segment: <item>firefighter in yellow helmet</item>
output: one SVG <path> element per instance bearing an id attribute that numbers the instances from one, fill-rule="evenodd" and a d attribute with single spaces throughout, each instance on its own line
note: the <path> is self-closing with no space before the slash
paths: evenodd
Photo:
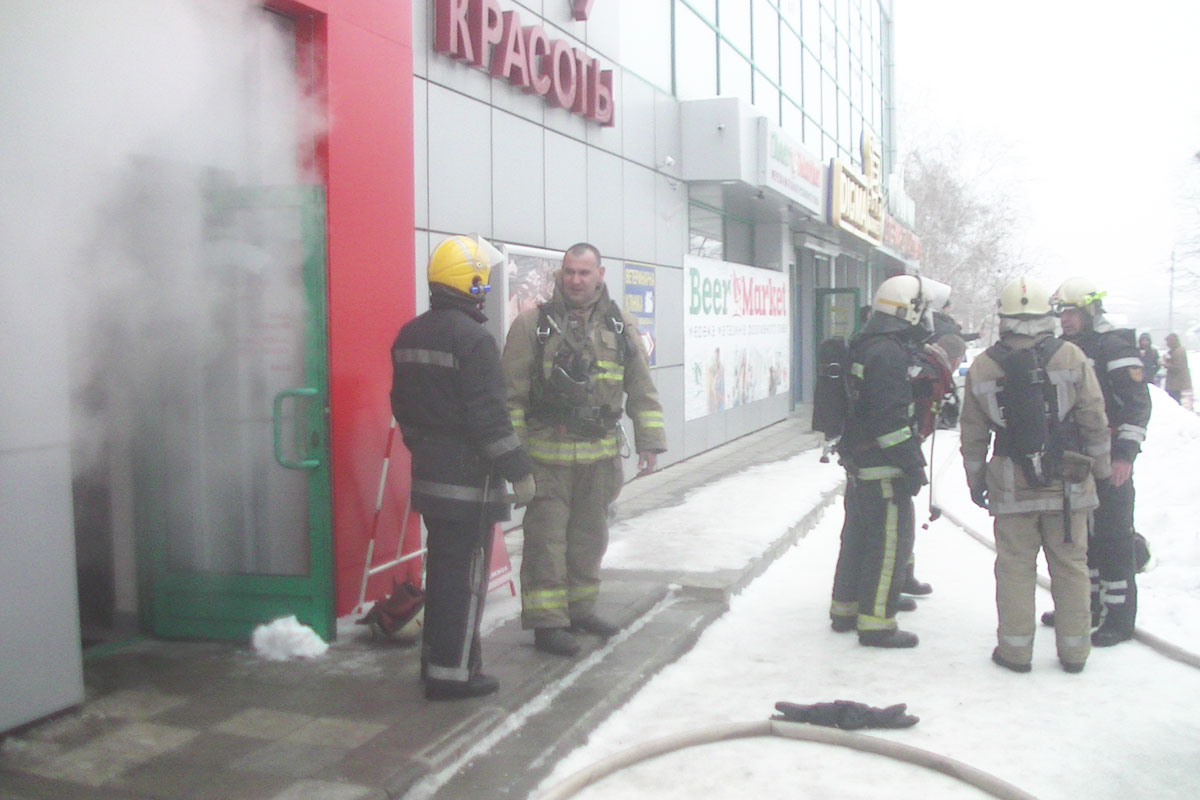
<path id="1" fill-rule="evenodd" d="M 499 682 L 483 672 L 479 631 L 487 588 L 493 522 L 510 518 L 504 480 L 513 482 L 517 503 L 529 502 L 535 490 L 531 461 L 513 430 L 505 406 L 505 389 L 497 344 L 482 324 L 491 271 L 503 258 L 486 240 L 476 236 L 452 236 L 438 245 L 427 264 L 431 308 L 402 327 L 392 347 L 393 375 L 390 405 L 412 456 L 412 508 L 422 514 L 428 533 L 425 621 L 421 670 L 427 698 L 436 700 L 478 696 L 496 691 Z"/>
<path id="2" fill-rule="evenodd" d="M 991 658 L 996 664 L 1018 673 L 1030 672 L 1035 631 L 1036 557 L 1043 550 L 1049 567 L 1057 619 L 1056 644 L 1061 666 L 1068 672 L 1081 672 L 1090 652 L 1087 512 L 1097 505 L 1095 482 L 1109 477 L 1109 436 L 1101 389 L 1082 349 L 1054 337 L 1055 321 L 1048 290 L 1033 278 L 1021 277 L 1004 286 L 999 301 L 1000 341 L 976 358 L 968 370 L 960 419 L 961 450 L 972 500 L 993 516 L 997 555 L 995 567 L 999 638 Z"/>
<path id="3" fill-rule="evenodd" d="M 1111 435 L 1112 475 L 1096 483 L 1099 505 L 1094 514 L 1088 556 L 1093 592 L 1093 646 L 1112 646 L 1133 637 L 1137 610 L 1136 559 L 1135 554 L 1133 465 L 1145 438 L 1151 412 L 1151 400 L 1133 330 L 1114 326 L 1104 317 L 1103 292 L 1091 279 L 1076 277 L 1064 281 L 1051 297 L 1060 315 L 1062 338 L 1079 346 L 1092 362 L 1104 397 Z M 1048 624 L 1054 621 L 1052 616 L 1045 619 Z"/>
<path id="4" fill-rule="evenodd" d="M 523 518 L 524 544 L 521 574 L 523 628 L 534 629 L 535 646 L 544 652 L 573 657 L 581 648 L 574 634 L 582 632 L 603 637 L 616 633 L 617 626 L 594 613 L 600 582 L 600 566 L 608 540 L 607 511 L 624 482 L 618 444 L 618 429 L 623 407 L 633 423 L 634 443 L 642 472 L 655 469 L 657 454 L 666 449 L 662 411 L 634 318 L 609 298 L 599 251 L 592 244 L 580 243 L 566 250 L 550 301 L 520 314 L 511 327 L 503 353 L 510 415 L 533 460 L 538 489 Z"/>

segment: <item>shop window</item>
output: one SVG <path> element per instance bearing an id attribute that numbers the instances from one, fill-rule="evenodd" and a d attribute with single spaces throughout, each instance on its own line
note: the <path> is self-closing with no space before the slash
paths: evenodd
<path id="1" fill-rule="evenodd" d="M 695 256 L 723 260 L 724 256 L 724 233 L 722 215 L 718 210 L 692 202 L 689 207 L 689 236 L 688 253 Z"/>
<path id="2" fill-rule="evenodd" d="M 676 8 L 675 51 L 675 75 L 676 95 L 681 99 L 689 99 L 709 97 L 717 94 L 717 38 L 714 29 L 680 3 Z"/>

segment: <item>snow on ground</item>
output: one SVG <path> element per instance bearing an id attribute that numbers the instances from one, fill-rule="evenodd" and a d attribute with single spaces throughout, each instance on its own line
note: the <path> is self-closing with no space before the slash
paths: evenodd
<path id="1" fill-rule="evenodd" d="M 706 631 L 692 652 L 664 670 L 594 732 L 587 743 L 563 760 L 543 785 L 547 787 L 595 761 L 649 740 L 726 722 L 765 719 L 778 699 L 804 704 L 845 698 L 881 707 L 903 701 L 922 721 L 908 730 L 867 732 L 948 755 L 994 774 L 1041 798 L 1116 797 L 1194 798 L 1200 795 L 1200 671 L 1167 659 L 1137 642 L 1094 651 L 1083 674 L 1070 676 L 1059 668 L 1051 630 L 1039 629 L 1031 674 L 1015 675 L 990 663 L 996 625 L 992 552 L 944 517 L 917 534 L 917 574 L 936 588 L 914 613 L 901 615 L 901 625 L 923 637 L 916 650 L 892 651 L 859 647 L 854 634 L 836 634 L 829 628 L 828 603 L 842 517 L 840 503 L 803 539 L 731 603 L 729 611 Z M 778 739 L 755 739 L 696 747 L 627 769 L 576 795 L 582 800 L 649 797 L 665 800 L 706 795 L 867 798 L 977 797 L 979 792 L 942 775 L 877 756 L 829 746 Z M 1197 543 L 1200 498 L 1193 475 L 1200 464 L 1200 420 L 1154 389 L 1155 410 L 1145 451 L 1136 464 L 1138 528 L 1149 537 L 1158 566 L 1141 577 L 1139 625 L 1194 651 L 1200 648 L 1200 547 Z M 741 518 L 735 536 L 752 535 L 765 502 L 739 482 L 739 475 L 705 488 L 706 500 L 652 513 L 668 515 L 677 530 L 704 532 L 714 519 Z M 937 501 L 977 531 L 990 532 L 990 520 L 966 495 L 956 433 L 941 431 L 932 458 Z M 640 539 L 654 540 L 646 516 L 625 523 L 630 532 L 643 527 Z M 918 497 L 918 525 L 927 518 L 928 498 Z M 1038 612 L 1052 607 L 1048 592 L 1039 589 Z M 776 477 L 765 467 L 762 482 Z"/>

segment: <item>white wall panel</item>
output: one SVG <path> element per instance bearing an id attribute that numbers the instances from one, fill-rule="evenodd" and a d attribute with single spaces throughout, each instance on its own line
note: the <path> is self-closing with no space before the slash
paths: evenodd
<path id="1" fill-rule="evenodd" d="M 416 78 L 414 82 L 413 115 L 414 179 L 414 211 L 416 228 L 429 228 L 429 162 L 428 139 L 428 82 Z M 418 266 L 424 262 L 417 261 Z"/>
<path id="2" fill-rule="evenodd" d="M 498 110 L 492 110 L 493 147 L 493 172 L 492 191 L 494 236 L 501 241 L 538 246 L 545 246 L 544 129 L 526 120 Z"/>
<path id="3" fill-rule="evenodd" d="M 429 227 L 435 230 L 492 235 L 491 180 L 491 108 L 483 103 L 432 84 L 429 88 L 428 121 L 429 198 Z"/>
<path id="4" fill-rule="evenodd" d="M 655 204 L 655 173 L 644 167 L 628 161 L 622 161 L 624 209 L 623 240 L 622 254 L 627 259 L 645 262 L 655 262 L 656 223 Z"/>
<path id="5" fill-rule="evenodd" d="M 680 181 L 657 173 L 655 177 L 655 263 L 681 268 L 686 250 L 688 218 L 687 195 L 687 186 Z"/>
<path id="6" fill-rule="evenodd" d="M 684 337 L 683 330 L 684 308 L 684 270 L 661 266 L 656 269 L 656 342 L 655 346 L 657 364 L 661 366 L 682 365 L 684 360 Z M 682 397 L 682 386 L 679 391 Z"/>
<path id="7" fill-rule="evenodd" d="M 606 152 L 589 147 L 587 157 L 587 238 L 604 253 L 615 255 L 622 254 L 623 242 L 623 173 L 622 160 Z"/>
<path id="8" fill-rule="evenodd" d="M 546 246 L 551 249 L 562 250 L 574 243 L 587 238 L 587 148 L 583 143 L 548 130 L 544 132 L 545 152 L 545 196 Z"/>
<path id="9" fill-rule="evenodd" d="M 622 154 L 627 158 L 653 169 L 659 162 L 655 155 L 656 91 L 641 79 L 627 72 L 621 74 L 621 93 L 616 124 L 622 131 Z"/>

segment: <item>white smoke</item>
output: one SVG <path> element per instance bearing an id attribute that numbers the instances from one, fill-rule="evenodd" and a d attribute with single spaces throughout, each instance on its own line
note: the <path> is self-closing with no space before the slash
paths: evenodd
<path id="1" fill-rule="evenodd" d="M 223 216 L 212 205 L 213 188 L 289 186 L 316 181 L 304 172 L 321 125 L 320 102 L 299 87 L 296 43 L 288 20 L 245 0 L 4 0 L 0 14 L 0 289 L 55 299 L 44 307 L 52 329 L 67 331 L 69 359 L 71 422 L 72 460 L 76 476 L 92 474 L 112 489 L 113 525 L 131 520 L 134 440 L 147 425 L 189 424 L 185 415 L 163 409 L 148 421 L 146 398 L 196 374 L 207 391 L 246 376 L 247 364 L 217 363 L 263 345 L 246 341 L 246 311 L 231 311 L 230 294 L 253 286 L 258 313 L 280 317 L 291 313 L 279 286 L 254 284 L 265 257 L 256 240 L 268 238 L 253 215 Z M 53 361 L 58 353 L 47 342 L 45 359 Z M 37 358 L 38 340 L 24 342 Z M 219 486 L 222 478 L 208 476 L 209 486 Z"/>

